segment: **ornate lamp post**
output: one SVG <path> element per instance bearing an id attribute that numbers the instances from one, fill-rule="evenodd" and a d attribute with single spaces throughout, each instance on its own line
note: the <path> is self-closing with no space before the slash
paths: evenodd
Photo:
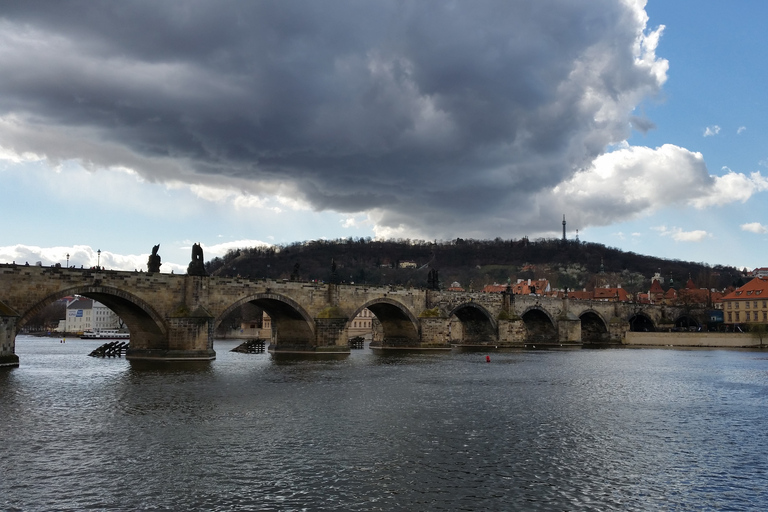
<path id="1" fill-rule="evenodd" d="M 69 259 L 70 255 L 68 252 L 66 255 L 66 263 L 67 261 L 66 265 L 67 269 L 69 267 L 68 262 L 69 264 Z"/>
<path id="2" fill-rule="evenodd" d="M 100 257 L 101 251 L 99 248 L 97 251 L 97 269 L 100 270 Z"/>

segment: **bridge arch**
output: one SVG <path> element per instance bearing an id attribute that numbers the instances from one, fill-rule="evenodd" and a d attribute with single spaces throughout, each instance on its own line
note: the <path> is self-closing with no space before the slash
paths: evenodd
<path id="1" fill-rule="evenodd" d="M 642 312 L 638 312 L 630 316 L 629 321 L 630 331 L 635 332 L 653 332 L 656 330 L 655 325 L 652 319 L 646 314 Z"/>
<path id="2" fill-rule="evenodd" d="M 701 323 L 696 319 L 692 316 L 688 314 L 682 314 L 675 319 L 674 325 L 676 329 L 691 330 L 689 329 L 693 328 L 697 330 L 701 328 Z"/>
<path id="3" fill-rule="evenodd" d="M 558 338 L 555 322 L 548 311 L 537 305 L 526 309 L 521 316 L 526 328 L 528 341 L 551 342 L 556 342 Z"/>
<path id="4" fill-rule="evenodd" d="M 283 350 L 294 348 L 307 348 L 315 345 L 316 341 L 314 320 L 299 303 L 286 296 L 270 292 L 254 294 L 243 298 L 234 303 L 217 316 L 214 322 L 214 330 L 218 327 L 225 318 L 235 310 L 246 303 L 252 303 L 266 312 L 270 316 L 272 327 L 272 341 L 276 346 Z"/>
<path id="5" fill-rule="evenodd" d="M 606 321 L 599 312 L 590 309 L 581 313 L 579 317 L 581 321 L 581 339 L 583 343 L 596 344 L 607 343 L 609 340 L 609 334 Z"/>
<path id="6" fill-rule="evenodd" d="M 462 343 L 471 344 L 486 344 L 496 342 L 498 330 L 496 321 L 486 308 L 481 305 L 474 302 L 467 302 L 456 307 L 448 314 L 449 318 L 455 317 L 460 321 L 461 327 L 461 331 L 460 335 Z"/>
<path id="7" fill-rule="evenodd" d="M 420 322 L 406 306 L 395 300 L 385 297 L 381 297 L 369 301 L 358 308 L 350 318 L 350 321 L 364 309 L 368 309 L 374 314 L 381 325 L 382 331 L 380 340 L 376 340 L 376 335 L 374 331 L 374 343 L 384 347 L 412 346 L 420 344 Z"/>
<path id="8" fill-rule="evenodd" d="M 26 311 L 22 312 L 17 326 L 17 332 L 37 313 L 46 306 L 66 296 L 79 295 L 95 300 L 103 304 L 118 315 L 125 323 L 130 333 L 130 347 L 152 349 L 167 348 L 167 339 L 168 327 L 164 318 L 147 302 L 129 292 L 114 287 L 104 286 L 83 285 L 61 290 L 47 296 Z"/>

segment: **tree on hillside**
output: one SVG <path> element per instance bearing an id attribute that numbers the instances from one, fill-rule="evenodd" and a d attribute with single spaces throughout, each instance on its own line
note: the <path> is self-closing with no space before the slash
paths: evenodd
<path id="1" fill-rule="evenodd" d="M 66 316 L 66 302 L 62 300 L 58 300 L 46 306 L 28 320 L 25 326 L 31 331 L 51 331 L 57 328 L 61 320 L 65 320 Z"/>

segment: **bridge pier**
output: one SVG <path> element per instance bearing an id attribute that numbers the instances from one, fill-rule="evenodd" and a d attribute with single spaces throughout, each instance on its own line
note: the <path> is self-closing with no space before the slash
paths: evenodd
<path id="1" fill-rule="evenodd" d="M 571 313 L 567 313 L 560 318 L 559 318 L 557 323 L 558 335 L 558 341 L 561 343 L 576 344 L 574 343 L 582 344 L 582 337 L 581 320 Z"/>
<path id="2" fill-rule="evenodd" d="M 420 342 L 417 348 L 426 349 L 451 349 L 449 330 L 450 319 L 437 317 L 425 317 L 420 319 Z"/>
<path id="3" fill-rule="evenodd" d="M 285 321 L 278 323 L 273 323 L 273 341 L 267 350 L 271 353 L 318 355 L 324 354 L 347 355 L 351 353 L 348 343 L 348 336 L 346 330 L 347 318 L 330 314 L 326 311 L 320 318 L 314 318 L 314 336 L 308 337 L 309 333 L 302 329 L 297 329 L 294 323 Z"/>
<path id="4" fill-rule="evenodd" d="M 518 317 L 512 318 L 501 318 L 498 322 L 498 341 L 501 346 L 523 346 L 527 337 L 527 330 L 522 319 Z"/>
<path id="5" fill-rule="evenodd" d="M 626 333 L 631 331 L 630 324 L 627 320 L 617 317 L 612 317 L 609 323 L 608 332 L 610 341 L 614 343 L 624 343 L 626 337 Z"/>
<path id="6" fill-rule="evenodd" d="M 16 323 L 18 318 L 11 310 L 0 303 L 0 367 L 19 367 L 19 359 L 15 352 L 15 345 Z"/>
<path id="7" fill-rule="evenodd" d="M 348 335 L 345 328 L 348 322 L 346 317 L 340 318 L 319 318 L 315 319 L 316 342 L 313 352 L 320 353 L 347 354 L 351 352 L 348 342 Z"/>
<path id="8" fill-rule="evenodd" d="M 169 330 L 165 338 L 161 340 L 153 339 L 154 337 L 131 334 L 131 342 L 130 347 L 126 353 L 126 359 L 135 360 L 195 361 L 207 361 L 216 359 L 216 354 L 213 348 L 213 338 L 214 330 L 212 317 L 203 314 L 198 316 L 181 316 L 169 318 L 167 322 Z"/>

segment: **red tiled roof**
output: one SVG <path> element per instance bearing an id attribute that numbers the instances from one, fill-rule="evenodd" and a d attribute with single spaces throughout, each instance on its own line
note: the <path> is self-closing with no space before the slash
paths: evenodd
<path id="1" fill-rule="evenodd" d="M 500 285 L 496 284 L 492 285 L 485 285 L 482 291 L 486 293 L 501 293 L 505 291 L 506 291 L 507 286 L 505 285 Z"/>
<path id="2" fill-rule="evenodd" d="M 768 278 L 758 278 L 753 279 L 744 285 L 729 293 L 722 298 L 722 300 L 752 300 L 757 298 L 768 299 Z"/>
<path id="3" fill-rule="evenodd" d="M 594 298 L 597 300 L 609 300 L 628 301 L 628 294 L 625 289 L 621 288 L 594 288 Z"/>
<path id="4" fill-rule="evenodd" d="M 706 289 L 692 289 L 686 288 L 679 291 L 679 302 L 687 302 L 691 303 L 708 304 L 710 297 L 710 291 Z"/>

